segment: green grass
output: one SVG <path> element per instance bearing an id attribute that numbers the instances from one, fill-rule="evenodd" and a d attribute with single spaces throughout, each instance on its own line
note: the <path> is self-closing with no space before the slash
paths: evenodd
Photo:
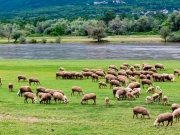
<path id="1" fill-rule="evenodd" d="M 159 73 L 172 73 L 175 68 L 179 69 L 180 61 L 171 60 L 167 61 L 133 60 L 23 60 L 19 59 L 13 60 L 0 59 L 0 76 L 2 79 L 2 85 L 0 88 L 1 93 L 0 100 L 0 134 L 15 134 L 22 135 L 27 134 L 31 135 L 52 134 L 60 135 L 58 134 L 78 135 L 82 134 L 97 135 L 117 135 L 121 134 L 132 135 L 144 134 L 151 135 L 162 135 L 166 134 L 171 135 L 178 134 L 180 130 L 179 128 L 180 122 L 174 122 L 172 127 L 161 126 L 158 128 L 152 126 L 156 118 L 160 113 L 171 112 L 171 103 L 180 103 L 179 93 L 180 87 L 179 83 L 180 79 L 176 76 L 175 82 L 155 82 L 154 86 L 159 85 L 163 91 L 163 95 L 169 96 L 169 104 L 163 107 L 162 102 L 156 102 L 152 104 L 145 104 L 145 97 L 152 94 L 146 94 L 147 86 L 142 91 L 140 97 L 135 100 L 127 101 L 129 100 L 118 101 L 113 97 L 112 90 L 109 86 L 105 89 L 98 89 L 98 82 L 92 82 L 91 79 L 77 80 L 65 80 L 61 79 L 57 80 L 55 78 L 55 74 L 59 69 L 59 67 L 63 67 L 68 71 L 82 71 L 83 68 L 101 68 L 107 71 L 109 65 L 113 64 L 119 67 L 122 63 L 127 62 L 132 65 L 136 63 L 142 64 L 146 62 L 153 65 L 156 63 L 162 63 L 165 67 L 167 71 L 159 71 Z M 29 99 L 27 104 L 24 103 L 24 98 L 16 96 L 20 86 L 28 85 L 28 82 L 18 82 L 17 77 L 19 74 L 26 75 L 28 78 L 33 77 L 37 77 L 41 82 L 40 86 L 55 89 L 62 89 L 70 100 L 70 104 L 55 104 L 54 100 L 52 100 L 50 105 L 39 104 L 39 102 L 33 105 Z M 71 88 L 73 85 L 77 85 L 83 88 L 84 92 L 87 93 L 94 92 L 97 96 L 97 105 L 93 105 L 91 100 L 88 105 L 80 105 L 81 96 L 75 96 L 71 97 Z M 132 111 L 133 107 L 138 105 L 146 107 L 152 115 L 151 119 L 146 118 L 132 119 L 133 114 Z M 109 97 L 110 101 L 110 106 L 105 106 L 104 97 Z M 10 82 L 14 84 L 13 92 L 9 92 L 8 85 Z M 34 93 L 36 91 L 37 85 L 32 84 L 31 87 Z M 100 81 L 104 81 L 104 79 L 100 77 Z"/>

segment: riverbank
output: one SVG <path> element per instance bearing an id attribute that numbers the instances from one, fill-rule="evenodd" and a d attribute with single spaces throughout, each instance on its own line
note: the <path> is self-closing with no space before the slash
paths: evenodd
<path id="1" fill-rule="evenodd" d="M 142 43 L 147 42 L 152 43 L 152 42 L 156 43 L 163 42 L 163 39 L 158 35 L 128 35 L 124 36 L 108 36 L 107 38 L 103 38 L 103 41 L 106 42 L 114 42 L 129 43 L 133 42 L 134 43 Z M 61 43 L 69 43 L 73 42 L 77 43 L 88 42 L 95 42 L 98 40 L 94 40 L 91 38 L 89 38 L 85 36 L 61 36 Z M 35 39 L 38 43 L 41 43 L 42 41 L 42 39 L 44 39 L 48 42 L 46 43 L 55 43 L 55 41 L 57 37 L 26 37 L 26 40 L 27 42 L 33 40 L 31 39 Z M 0 44 L 6 44 L 8 43 L 7 38 L 1 38 L 0 40 Z M 12 39 L 11 38 L 10 43 L 14 43 L 14 40 Z"/>

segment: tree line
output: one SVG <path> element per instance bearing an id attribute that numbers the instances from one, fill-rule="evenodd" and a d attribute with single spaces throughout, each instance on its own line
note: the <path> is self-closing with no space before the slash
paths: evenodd
<path id="1" fill-rule="evenodd" d="M 129 16 L 123 15 L 117 16 L 113 11 L 109 11 L 101 17 L 93 19 L 88 19 L 79 17 L 71 20 L 65 18 L 53 19 L 47 19 L 44 17 L 38 17 L 33 20 L 0 20 L 0 37 L 6 37 L 9 43 L 9 39 L 14 39 L 14 42 L 18 42 L 20 38 L 21 40 L 28 36 L 60 36 L 64 35 L 83 36 L 87 36 L 100 41 L 105 37 L 109 35 L 123 35 L 142 34 L 140 33 L 147 34 L 160 34 L 165 41 L 178 42 L 180 41 L 180 33 L 178 32 L 180 29 L 180 13 L 176 11 L 168 15 L 160 14 L 148 16 L 142 15 L 144 16 Z"/>

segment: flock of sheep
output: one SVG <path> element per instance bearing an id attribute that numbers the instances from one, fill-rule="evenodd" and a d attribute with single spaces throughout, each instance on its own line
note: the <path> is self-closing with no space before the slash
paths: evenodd
<path id="1" fill-rule="evenodd" d="M 118 100 L 125 100 L 123 99 L 133 100 L 137 98 L 141 95 L 141 84 L 143 89 L 145 85 L 149 85 L 146 93 L 152 93 L 152 97 L 147 95 L 146 99 L 146 103 L 149 104 L 153 102 L 160 101 L 162 100 L 164 105 L 168 105 L 168 97 L 166 96 L 162 97 L 162 91 L 159 85 L 154 88 L 153 82 L 168 81 L 174 81 L 176 74 L 180 75 L 180 70 L 176 69 L 174 70 L 174 74 L 165 74 L 167 73 L 160 74 L 156 71 L 161 70 L 165 70 L 164 66 L 159 63 L 152 65 L 145 63 L 141 66 L 140 64 L 135 64 L 131 66 L 127 63 L 123 63 L 120 67 L 119 72 L 117 66 L 113 65 L 109 65 L 107 72 L 102 69 L 92 69 L 84 68 L 82 72 L 67 71 L 61 67 L 57 73 L 56 71 L 56 79 L 80 79 L 91 78 L 93 82 L 98 82 L 99 89 L 103 88 L 107 88 L 108 83 L 113 94 Z M 54 98 L 54 102 L 61 101 L 65 103 L 69 102 L 68 98 L 62 90 L 47 89 L 40 86 L 36 88 L 36 94 L 33 93 L 30 86 L 21 86 L 17 94 L 21 97 L 24 93 L 24 103 L 28 103 L 27 98 L 32 99 L 32 103 L 36 103 L 38 95 L 40 99 L 39 103 L 43 103 L 50 104 L 51 98 Z M 158 125 L 162 122 L 164 126 L 164 121 L 168 121 L 167 127 L 171 122 L 171 126 L 174 118 L 179 121 L 180 111 L 180 105 L 176 104 L 172 104 L 172 113 L 166 113 L 160 114 L 154 122 L 154 126 Z M 93 104 L 96 104 L 96 94 L 92 93 L 84 94 L 82 88 L 78 86 L 73 86 L 71 96 L 73 96 L 75 92 L 82 95 L 81 104 L 88 104 L 88 100 L 92 99 L 94 101 Z M 135 115 L 138 119 L 138 114 L 141 114 L 143 118 L 146 114 L 150 119 L 151 117 L 149 111 L 145 108 L 141 106 L 137 106 L 133 108 L 133 119 Z M 36 78 L 30 78 L 29 80 L 23 75 L 18 75 L 18 81 L 22 80 L 29 81 L 29 85 L 32 83 L 40 84 L 40 81 Z M 110 101 L 108 97 L 105 97 L 105 105 L 110 105 Z M 9 86 L 9 91 L 13 91 L 13 84 L 9 82 L 8 88 Z M 103 81 L 99 82 L 100 77 L 105 79 L 104 83 Z"/>

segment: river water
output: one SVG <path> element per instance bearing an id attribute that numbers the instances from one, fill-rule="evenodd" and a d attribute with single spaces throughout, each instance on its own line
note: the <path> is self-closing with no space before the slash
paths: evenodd
<path id="1" fill-rule="evenodd" d="M 79 43 L 63 43 L 61 44 L 14 44 L 0 45 L 0 58 L 3 59 L 20 59 L 18 58 L 25 59 L 62 59 L 66 60 L 71 59 L 101 59 L 128 60 L 180 60 L 180 44 L 164 44 L 156 43 L 150 44 L 152 43 L 107 43 L 101 44 Z"/>

